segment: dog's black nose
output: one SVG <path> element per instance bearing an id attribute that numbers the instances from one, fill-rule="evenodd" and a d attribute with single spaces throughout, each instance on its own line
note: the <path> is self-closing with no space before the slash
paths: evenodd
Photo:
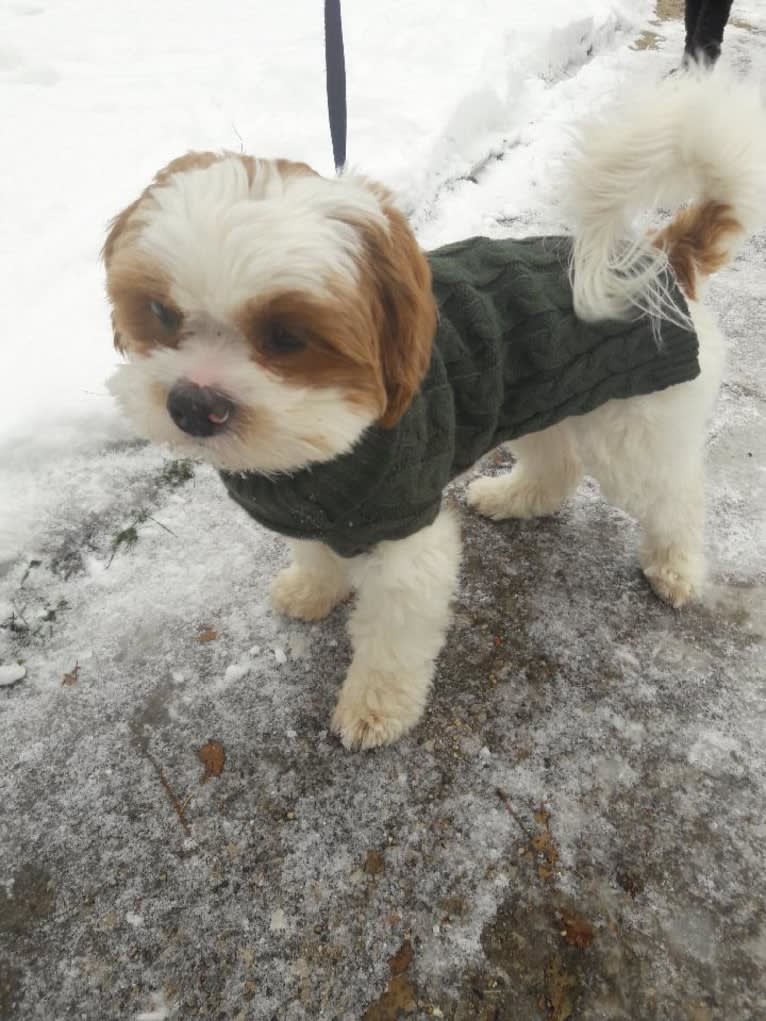
<path id="1" fill-rule="evenodd" d="M 181 380 L 170 389 L 166 404 L 169 415 L 177 426 L 187 434 L 198 437 L 208 437 L 220 432 L 226 428 L 235 405 L 227 396 L 212 388 L 198 385 L 187 380 Z"/>

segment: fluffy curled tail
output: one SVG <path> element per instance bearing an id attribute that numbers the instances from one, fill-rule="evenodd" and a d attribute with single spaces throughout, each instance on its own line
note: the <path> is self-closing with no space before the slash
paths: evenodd
<path id="1" fill-rule="evenodd" d="M 637 311 L 684 324 L 688 323 L 688 313 L 674 302 L 669 284 L 669 268 L 688 298 L 697 298 L 698 279 L 717 270 L 733 256 L 737 244 L 766 221 L 766 110 L 758 86 L 718 70 L 676 74 L 656 84 L 646 85 L 608 111 L 606 116 L 581 128 L 577 138 L 577 153 L 568 170 L 567 212 L 574 226 L 573 279 L 575 310 L 585 319 L 623 318 Z M 667 226 L 654 234 L 636 231 L 635 218 L 649 210 L 673 208 L 690 201 Z"/>

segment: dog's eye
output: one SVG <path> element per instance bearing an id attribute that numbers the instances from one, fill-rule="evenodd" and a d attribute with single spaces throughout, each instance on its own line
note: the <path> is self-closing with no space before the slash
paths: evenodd
<path id="1" fill-rule="evenodd" d="M 286 355 L 296 353 L 306 348 L 306 342 L 303 337 L 279 324 L 271 324 L 266 331 L 263 345 L 268 353 L 276 355 Z"/>
<path id="2" fill-rule="evenodd" d="M 150 310 L 154 316 L 168 331 L 176 328 L 180 321 L 180 314 L 176 311 L 164 305 L 156 300 L 151 300 L 149 303 Z"/>

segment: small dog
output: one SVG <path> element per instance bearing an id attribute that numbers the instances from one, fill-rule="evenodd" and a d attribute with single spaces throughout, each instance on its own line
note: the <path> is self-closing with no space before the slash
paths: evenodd
<path id="1" fill-rule="evenodd" d="M 346 747 L 368 748 L 389 743 L 414 726 L 423 712 L 437 656 L 444 642 L 461 559 L 458 523 L 439 503 L 444 484 L 497 444 L 509 439 L 517 462 L 509 475 L 475 480 L 468 488 L 468 503 L 495 520 L 556 513 L 586 471 L 597 479 L 608 499 L 638 519 L 642 530 L 641 567 L 657 594 L 677 608 L 699 592 L 703 582 L 703 458 L 706 424 L 722 377 L 724 343 L 711 312 L 699 303 L 704 279 L 731 258 L 735 245 L 762 221 L 766 186 L 766 118 L 757 89 L 716 73 L 679 75 L 647 88 L 583 130 L 568 173 L 567 197 L 576 228 L 572 238 L 461 242 L 425 257 L 385 188 L 355 175 L 326 180 L 301 163 L 194 151 L 170 163 L 111 224 L 103 251 L 117 348 L 129 358 L 109 383 L 119 403 L 145 436 L 217 466 L 231 495 L 262 523 L 288 536 L 293 562 L 276 577 L 271 594 L 276 610 L 303 620 L 321 619 L 355 589 L 358 598 L 349 622 L 354 654 L 331 723 Z M 657 233 L 635 232 L 629 224 L 640 211 L 693 198 L 693 202 Z M 516 330 L 523 346 L 509 355 L 504 344 Z"/>

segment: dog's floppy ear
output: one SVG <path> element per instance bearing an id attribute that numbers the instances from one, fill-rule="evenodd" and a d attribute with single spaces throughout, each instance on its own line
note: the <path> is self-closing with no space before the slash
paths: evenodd
<path id="1" fill-rule="evenodd" d="M 388 222 L 388 230 L 370 222 L 362 226 L 371 277 L 370 285 L 374 293 L 373 304 L 377 311 L 376 322 L 378 329 L 379 355 L 387 406 L 378 423 L 385 428 L 394 426 L 407 410 L 427 371 L 430 361 L 437 320 L 436 307 L 432 292 L 430 267 L 405 218 L 393 205 L 387 192 L 377 186 L 371 186 L 381 200 L 381 206 Z"/>
<path id="2" fill-rule="evenodd" d="M 129 205 L 109 222 L 106 239 L 101 251 L 101 257 L 108 269 L 116 246 L 127 227 L 131 217 L 147 192 L 143 192 L 141 196 Z"/>
<path id="3" fill-rule="evenodd" d="M 151 183 L 139 196 L 109 222 L 105 241 L 101 251 L 101 257 L 108 270 L 117 245 L 130 226 L 134 213 L 153 188 L 165 184 L 174 173 L 197 168 L 205 168 L 221 158 L 218 154 L 211 152 L 191 152 L 175 159 L 158 171 Z M 111 315 L 114 348 L 123 355 L 124 347 L 114 311 Z"/>
<path id="4" fill-rule="evenodd" d="M 133 213 L 146 192 L 123 210 L 109 222 L 107 236 L 101 251 L 101 257 L 108 271 L 116 245 L 126 229 Z M 111 321 L 114 347 L 119 353 L 124 355 L 125 351 L 120 330 L 118 328 L 114 309 L 110 315 Z"/>

